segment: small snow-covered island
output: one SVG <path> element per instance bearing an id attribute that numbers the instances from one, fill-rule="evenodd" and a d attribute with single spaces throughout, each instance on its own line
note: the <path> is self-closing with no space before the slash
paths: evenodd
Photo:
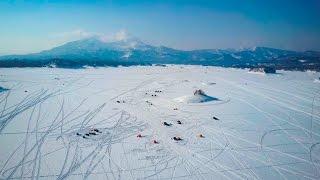
<path id="1" fill-rule="evenodd" d="M 220 99 L 213 97 L 207 95 L 203 90 L 199 89 L 198 89 L 194 91 L 193 95 L 185 96 L 180 97 L 175 99 L 175 100 L 179 102 L 192 103 L 203 103 L 211 101 L 216 101 Z"/>

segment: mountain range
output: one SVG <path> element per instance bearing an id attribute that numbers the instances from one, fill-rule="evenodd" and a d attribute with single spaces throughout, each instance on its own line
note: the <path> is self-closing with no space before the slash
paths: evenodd
<path id="1" fill-rule="evenodd" d="M 69 42 L 63 45 L 37 53 L 22 55 L 12 55 L 0 56 L 0 67 L 44 67 L 42 66 L 69 68 L 80 68 L 86 66 L 113 66 L 124 65 L 122 66 L 137 65 L 166 64 L 186 64 L 212 66 L 234 67 L 241 68 L 248 68 L 260 66 L 274 66 L 278 69 L 295 70 L 313 70 L 320 71 L 320 52 L 314 51 L 308 51 L 300 52 L 264 47 L 257 47 L 249 49 L 233 50 L 235 49 L 213 49 L 191 50 L 188 51 L 175 49 L 163 46 L 153 46 L 145 43 L 135 38 L 130 38 L 123 40 L 112 42 L 106 42 L 97 37 L 93 37 L 85 39 Z"/>

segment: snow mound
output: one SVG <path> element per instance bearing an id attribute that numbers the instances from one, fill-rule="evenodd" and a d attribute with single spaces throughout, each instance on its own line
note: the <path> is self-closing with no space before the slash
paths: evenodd
<path id="1" fill-rule="evenodd" d="M 189 96 L 184 96 L 176 98 L 175 97 L 175 101 L 187 103 L 202 103 L 211 101 L 215 101 L 219 100 L 218 98 L 206 95 L 201 89 L 197 90 L 196 90 L 193 95 Z"/>

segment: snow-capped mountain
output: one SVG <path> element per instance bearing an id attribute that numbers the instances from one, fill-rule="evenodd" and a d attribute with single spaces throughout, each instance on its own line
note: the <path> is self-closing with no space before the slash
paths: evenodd
<path id="1" fill-rule="evenodd" d="M 165 63 L 168 64 L 188 64 L 209 65 L 231 67 L 249 67 L 263 65 L 274 65 L 278 68 L 291 69 L 311 69 L 320 70 L 320 53 L 313 51 L 299 52 L 263 47 L 256 47 L 248 49 L 242 49 L 238 50 L 230 49 L 211 49 L 184 51 L 162 46 L 153 46 L 145 43 L 136 38 L 129 38 L 111 42 L 107 42 L 97 36 L 96 37 L 69 42 L 63 45 L 37 53 L 24 55 L 13 55 L 0 57 L 0 67 L 5 67 L 46 66 L 50 64 L 54 64 L 59 67 L 81 67 L 85 65 L 96 66 L 132 65 L 140 64 L 140 65 Z"/>
<path id="2" fill-rule="evenodd" d="M 153 47 L 151 46 L 150 46 L 137 39 L 133 38 L 118 41 L 112 42 L 105 42 L 101 39 L 97 37 L 93 37 L 95 38 L 90 38 L 76 41 L 70 42 L 58 47 L 45 51 L 40 52 L 41 55 L 54 56 L 60 56 L 73 55 L 77 56 L 88 55 L 95 56 L 95 54 L 99 56 L 99 54 L 103 51 L 113 51 L 126 52 L 134 50 L 147 50 Z"/>

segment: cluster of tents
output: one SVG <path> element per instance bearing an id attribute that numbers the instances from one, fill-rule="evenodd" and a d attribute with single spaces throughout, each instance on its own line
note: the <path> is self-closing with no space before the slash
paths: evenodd
<path id="1" fill-rule="evenodd" d="M 90 137 L 90 136 L 94 136 L 102 133 L 102 131 L 96 128 L 92 128 L 94 129 L 90 129 L 87 133 L 82 133 L 84 134 L 77 132 L 76 135 L 78 136 L 82 136 L 82 138 L 86 139 Z"/>
<path id="2" fill-rule="evenodd" d="M 175 141 L 181 141 L 184 139 L 178 136 L 173 136 L 175 137 L 171 138 L 172 139 Z M 164 126 L 168 126 L 169 127 L 173 125 L 172 123 L 169 123 L 165 121 L 162 123 Z M 198 134 L 197 137 L 201 138 L 205 138 L 206 137 L 202 134 Z M 137 136 L 137 138 L 140 138 L 145 137 L 143 135 L 139 133 Z M 159 144 L 160 142 L 157 140 L 156 140 L 151 141 L 155 144 Z M 179 120 L 176 121 L 176 123 L 181 125 L 183 123 Z M 216 118 L 215 116 L 214 118 Z"/>

